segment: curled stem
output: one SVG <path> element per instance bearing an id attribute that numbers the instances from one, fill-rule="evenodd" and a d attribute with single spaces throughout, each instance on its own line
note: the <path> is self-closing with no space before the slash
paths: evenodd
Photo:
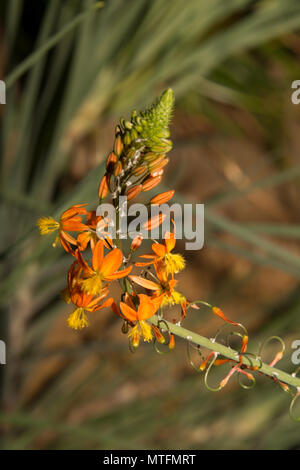
<path id="1" fill-rule="evenodd" d="M 246 355 L 242 355 L 237 351 L 224 345 L 209 339 L 203 336 L 172 323 L 165 321 L 171 333 L 197 345 L 208 349 L 222 355 L 228 359 L 239 362 L 249 368 L 249 359 Z M 251 361 L 251 367 L 259 369 L 259 372 L 272 378 L 276 379 L 297 389 L 300 390 L 300 379 L 294 375 L 285 372 L 279 369 L 262 362 L 260 358 L 253 358 Z M 148 320 L 153 324 L 157 326 L 158 320 L 155 315 Z"/>

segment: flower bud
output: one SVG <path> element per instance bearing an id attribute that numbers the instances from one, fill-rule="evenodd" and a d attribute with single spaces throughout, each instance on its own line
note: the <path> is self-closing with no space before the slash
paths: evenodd
<path id="1" fill-rule="evenodd" d="M 161 176 L 157 176 L 155 177 L 149 176 L 142 185 L 142 190 L 144 191 L 148 191 L 152 189 L 158 185 L 161 181 Z"/>
<path id="2" fill-rule="evenodd" d="M 138 139 L 138 134 L 136 130 L 134 129 L 133 128 L 130 132 L 130 135 L 131 139 L 133 142 Z"/>
<path id="3" fill-rule="evenodd" d="M 114 153 L 119 157 L 121 154 L 123 150 L 123 144 L 122 139 L 120 133 L 118 136 L 117 134 L 114 144 Z"/>
<path id="4" fill-rule="evenodd" d="M 168 202 L 173 197 L 175 192 L 174 190 L 169 190 L 171 191 L 164 192 L 157 195 L 150 200 L 150 204 L 162 204 Z"/>
<path id="5" fill-rule="evenodd" d="M 108 156 L 106 162 L 106 167 L 108 170 L 110 166 L 111 168 L 111 164 L 113 164 L 117 162 L 117 155 L 113 152 L 111 152 Z"/>
<path id="6" fill-rule="evenodd" d="M 170 337 L 169 345 L 168 346 L 170 350 L 173 350 L 175 347 L 175 338 L 173 334 L 171 334 Z"/>
<path id="7" fill-rule="evenodd" d="M 169 161 L 169 158 L 164 158 L 160 157 L 160 158 L 152 162 L 148 165 L 149 171 L 152 172 L 161 169 L 165 166 L 166 166 Z"/>
<path id="8" fill-rule="evenodd" d="M 143 175 L 148 171 L 147 166 L 142 164 L 143 165 L 141 165 L 137 167 L 132 170 L 132 174 L 135 176 L 141 176 Z"/>
<path id="9" fill-rule="evenodd" d="M 150 230 L 160 226 L 165 219 L 166 218 L 166 214 L 161 213 L 151 218 L 141 226 L 145 230 Z"/>
<path id="10" fill-rule="evenodd" d="M 100 199 L 104 199 L 107 195 L 109 191 L 108 181 L 107 174 L 105 174 L 101 180 L 99 186 L 98 192 L 99 196 Z"/>
<path id="11" fill-rule="evenodd" d="M 154 178 L 154 177 L 158 177 L 159 175 L 161 178 L 164 172 L 163 168 L 160 169 L 156 170 L 152 172 L 151 172 L 150 176 Z"/>
<path id="12" fill-rule="evenodd" d="M 114 170 L 113 172 L 114 176 L 118 176 L 122 172 L 123 166 L 122 168 L 122 164 L 119 160 L 114 166 Z"/>
<path id="13" fill-rule="evenodd" d="M 162 140 L 158 143 L 154 143 L 151 147 L 152 150 L 157 153 L 168 153 L 172 148 L 172 143 L 170 140 L 166 139 L 160 139 Z"/>
<path id="14" fill-rule="evenodd" d="M 142 190 L 142 185 L 137 185 L 132 187 L 126 192 L 127 199 L 128 201 L 132 199 L 138 195 Z"/>
<path id="15" fill-rule="evenodd" d="M 160 155 L 156 154 L 158 153 L 153 152 L 149 152 L 144 155 L 144 159 L 149 162 L 151 162 L 157 160 L 159 158 L 164 158 L 165 156 L 164 154 Z"/>
<path id="16" fill-rule="evenodd" d="M 125 146 L 129 146 L 131 144 L 131 140 L 130 133 L 127 131 L 124 136 L 123 141 Z"/>
<path id="17" fill-rule="evenodd" d="M 136 149 L 134 148 L 129 148 L 126 153 L 126 155 L 125 155 L 127 160 L 132 160 L 130 159 L 134 158 L 136 151 Z"/>
<path id="18" fill-rule="evenodd" d="M 138 348 L 140 340 L 140 335 L 136 332 L 135 331 L 131 338 L 131 344 L 134 349 Z"/>
<path id="19" fill-rule="evenodd" d="M 134 127 L 133 126 L 132 122 L 124 120 L 123 123 L 124 128 L 130 130 Z"/>
<path id="20" fill-rule="evenodd" d="M 130 247 L 131 252 L 133 252 L 137 250 L 141 244 L 143 239 L 142 236 L 138 236 L 134 238 L 131 244 L 131 249 Z"/>
<path id="21" fill-rule="evenodd" d="M 127 334 L 129 330 L 128 322 L 125 320 L 122 326 L 121 331 L 123 334 Z"/>
<path id="22" fill-rule="evenodd" d="M 161 332 L 159 328 L 154 325 L 152 325 L 152 328 L 156 339 L 160 344 L 164 344 L 166 342 L 165 338 Z"/>

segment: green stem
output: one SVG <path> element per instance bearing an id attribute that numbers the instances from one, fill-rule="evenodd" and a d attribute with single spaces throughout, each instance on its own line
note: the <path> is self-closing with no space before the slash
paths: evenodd
<path id="1" fill-rule="evenodd" d="M 267 364 L 263 363 L 258 359 L 252 358 L 251 359 L 247 356 L 242 356 L 236 351 L 219 343 L 213 341 L 196 333 L 164 320 L 171 333 L 195 344 L 216 352 L 225 357 L 236 362 L 240 362 L 249 368 L 251 360 L 251 367 L 257 367 L 259 372 L 285 383 L 295 388 L 300 392 L 300 379 L 279 369 L 272 367 Z M 148 319 L 151 323 L 157 326 L 159 321 L 156 315 Z"/>

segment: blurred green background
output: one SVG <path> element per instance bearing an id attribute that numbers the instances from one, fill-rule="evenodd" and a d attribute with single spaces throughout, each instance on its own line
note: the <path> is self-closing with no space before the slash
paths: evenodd
<path id="1" fill-rule="evenodd" d="M 177 201 L 206 203 L 205 247 L 201 251 L 184 253 L 189 267 L 180 276 L 180 289 L 190 299 L 202 298 L 222 308 L 230 318 L 244 323 L 250 331 L 250 351 L 256 352 L 260 342 L 271 335 L 280 335 L 286 343 L 286 355 L 278 366 L 288 371 L 295 370 L 291 358 L 293 340 L 300 339 L 300 241 L 299 186 L 300 106 L 291 104 L 291 82 L 300 78 L 300 4 L 299 0 L 106 0 L 103 7 L 96 9 L 92 0 L 5 0 L 0 4 L 0 78 L 5 80 L 7 90 L 6 105 L 0 105 L 1 129 L 1 232 L 0 338 L 7 342 L 7 365 L 0 365 L 1 383 L 0 430 L 4 449 L 300 449 L 299 425 L 288 419 L 289 396 L 267 379 L 259 376 L 255 390 L 242 390 L 234 378 L 222 392 L 212 393 L 205 389 L 202 376 L 193 370 L 186 359 L 186 345 L 178 339 L 174 352 L 160 356 L 150 345 L 142 345 L 134 356 L 129 352 L 127 338 L 120 333 L 121 322 L 109 311 L 94 313 L 91 327 L 80 333 L 67 328 L 66 321 L 70 308 L 61 301 L 59 292 L 65 285 L 65 274 L 70 261 L 61 249 L 51 249 L 51 240 L 39 238 L 35 224 L 40 215 L 56 215 L 74 203 L 88 202 L 90 210 L 97 206 L 97 186 L 103 171 L 103 160 L 112 147 L 115 126 L 121 115 L 129 118 L 131 110 L 146 107 L 168 86 L 175 90 L 176 108 L 171 130 L 174 144 L 163 187 L 175 188 Z M 190 312 L 184 326 L 212 338 L 222 323 L 203 309 Z M 264 359 L 269 361 L 279 347 L 273 346 Z M 218 368 L 215 379 L 223 372 Z M 183 253 L 184 244 L 177 243 Z"/>

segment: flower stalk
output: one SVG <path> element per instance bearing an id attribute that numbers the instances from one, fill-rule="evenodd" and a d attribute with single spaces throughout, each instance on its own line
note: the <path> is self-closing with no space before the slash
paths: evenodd
<path id="1" fill-rule="evenodd" d="M 260 360 L 259 356 L 251 358 L 247 355 L 241 356 L 239 352 L 233 349 L 206 337 L 177 325 L 164 320 L 164 322 L 169 330 L 169 332 L 187 341 L 196 345 L 210 350 L 228 359 L 236 362 L 240 362 L 247 367 L 252 367 L 261 373 L 293 387 L 300 391 L 300 378 L 265 363 Z M 159 320 L 157 316 L 153 316 L 149 320 L 153 325 L 158 326 Z"/>

